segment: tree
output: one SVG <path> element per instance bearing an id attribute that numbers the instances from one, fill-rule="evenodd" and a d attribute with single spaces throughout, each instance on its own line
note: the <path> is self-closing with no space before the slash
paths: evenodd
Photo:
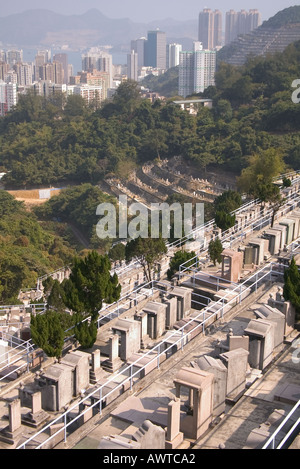
<path id="1" fill-rule="evenodd" d="M 293 306 L 295 307 L 298 318 L 300 317 L 300 274 L 294 256 L 290 262 L 290 266 L 285 270 L 284 277 L 284 282 L 283 295 L 286 301 L 290 301 Z"/>
<path id="2" fill-rule="evenodd" d="M 108 254 L 108 256 L 111 260 L 112 261 L 121 261 L 125 259 L 125 245 L 122 243 L 118 243 L 111 248 Z"/>
<path id="3" fill-rule="evenodd" d="M 96 324 L 92 321 L 84 320 L 86 321 L 80 321 L 75 327 L 75 336 L 78 341 L 83 348 L 87 349 L 91 348 L 94 344 L 96 340 L 97 336 L 97 328 Z"/>
<path id="4" fill-rule="evenodd" d="M 54 280 L 53 284 L 52 284 L 50 293 L 48 297 L 47 302 L 48 308 L 54 309 L 58 311 L 62 311 L 66 308 L 65 303 L 64 294 L 64 290 L 62 286 L 58 280 Z"/>
<path id="5" fill-rule="evenodd" d="M 240 194 L 238 192 L 231 190 L 230 190 L 223 192 L 221 195 L 216 198 L 214 202 L 214 206 L 216 211 L 224 211 L 228 213 L 230 213 L 236 210 L 240 207 L 242 203 L 242 199 Z"/>
<path id="6" fill-rule="evenodd" d="M 221 255 L 224 249 L 223 248 L 221 241 L 217 238 L 216 240 L 212 240 L 209 245 L 208 250 L 209 255 L 212 262 L 213 262 L 214 266 L 216 266 L 216 263 L 220 263 L 222 261 L 222 257 Z"/>
<path id="7" fill-rule="evenodd" d="M 169 268 L 167 272 L 167 276 L 170 281 L 174 274 L 179 271 L 179 269 L 180 265 L 185 264 L 185 268 L 187 268 L 193 264 L 195 262 L 196 254 L 195 252 L 177 251 L 173 257 L 170 262 Z"/>
<path id="8" fill-rule="evenodd" d="M 268 149 L 260 152 L 253 155 L 250 159 L 248 167 L 243 170 L 241 175 L 238 179 L 238 185 L 241 191 L 253 196 L 256 197 L 263 194 L 264 187 L 269 188 L 272 183 L 274 178 L 278 177 L 284 170 L 285 166 L 282 153 L 273 147 Z"/>
<path id="9" fill-rule="evenodd" d="M 223 231 L 227 230 L 235 225 L 236 219 L 235 215 L 232 215 L 222 210 L 223 211 L 217 211 L 215 215 L 215 222 L 218 228 L 219 228 Z"/>
<path id="10" fill-rule="evenodd" d="M 130 261 L 133 259 L 137 259 L 141 264 L 143 268 L 145 276 L 149 283 L 152 279 L 152 270 L 156 262 L 167 252 L 167 248 L 164 240 L 161 238 L 153 239 L 155 238 L 143 238 L 139 237 L 130 241 L 126 244 L 125 251 L 126 260 Z"/>
<path id="11" fill-rule="evenodd" d="M 63 347 L 65 334 L 61 319 L 60 313 L 54 311 L 48 310 L 43 314 L 35 315 L 31 314 L 31 336 L 33 341 L 38 347 L 42 348 L 45 353 L 50 357 L 60 358 L 62 354 Z"/>
<path id="12" fill-rule="evenodd" d="M 63 285 L 66 305 L 72 310 L 78 313 L 81 313 L 88 317 L 90 314 L 93 320 L 97 320 L 99 310 L 101 310 L 103 302 L 112 303 L 120 298 L 121 286 L 118 282 L 118 278 L 115 273 L 112 277 L 110 272 L 111 266 L 108 256 L 101 256 L 95 251 L 91 251 L 85 258 L 80 259 L 75 256 L 70 278 L 64 281 Z"/>

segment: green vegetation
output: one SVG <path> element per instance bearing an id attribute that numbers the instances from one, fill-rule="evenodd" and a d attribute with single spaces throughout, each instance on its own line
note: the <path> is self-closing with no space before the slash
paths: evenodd
<path id="1" fill-rule="evenodd" d="M 300 274 L 296 263 L 293 257 L 287 270 L 285 270 L 284 277 L 284 282 L 283 295 L 286 301 L 290 301 L 295 308 L 296 312 L 297 320 L 300 320 Z"/>
<path id="2" fill-rule="evenodd" d="M 178 93 L 179 67 L 173 67 L 166 71 L 164 74 L 157 77 L 152 75 L 148 75 L 142 82 L 142 84 L 145 88 L 149 88 L 149 90 L 158 93 L 162 96 L 169 98 L 177 97 Z"/>
<path id="3" fill-rule="evenodd" d="M 215 267 L 217 263 L 221 263 L 222 259 L 222 257 L 221 255 L 224 249 L 222 245 L 222 243 L 218 237 L 217 239 L 213 240 L 209 243 L 208 252 L 210 259 L 213 263 Z"/>
<path id="4" fill-rule="evenodd" d="M 96 234 L 96 226 L 99 220 L 99 216 L 97 216 L 96 211 L 99 204 L 106 203 L 116 204 L 116 199 L 105 194 L 96 186 L 93 186 L 89 183 L 78 186 L 71 186 L 64 190 L 58 195 L 53 197 L 42 205 L 35 208 L 35 212 L 39 219 L 48 220 L 57 219 L 66 222 L 72 227 L 79 230 L 85 241 L 88 247 L 101 250 L 104 254 L 110 248 L 111 240 L 100 240 Z"/>
<path id="5" fill-rule="evenodd" d="M 194 251 L 190 252 L 184 251 L 177 251 L 171 260 L 169 268 L 167 272 L 167 276 L 170 281 L 172 278 L 179 270 L 180 265 L 185 264 L 184 268 L 187 268 L 191 266 L 191 265 L 195 263 L 196 254 Z"/>
<path id="6" fill-rule="evenodd" d="M 33 288 L 36 284 L 37 278 L 60 267 L 67 265 L 73 257 L 75 253 L 70 244 L 66 242 L 62 236 L 58 236 L 55 232 L 40 224 L 37 218 L 34 214 L 27 211 L 23 203 L 15 200 L 15 198 L 5 191 L 0 190 L 0 304 L 16 303 L 20 289 Z"/>
<path id="7" fill-rule="evenodd" d="M 126 245 L 125 252 L 126 260 L 129 261 L 133 260 L 138 259 L 141 264 L 143 268 L 145 277 L 149 283 L 152 279 L 152 270 L 156 262 L 167 252 L 167 248 L 164 240 L 161 238 L 153 239 L 155 238 L 143 238 L 139 237 L 130 241 Z"/>

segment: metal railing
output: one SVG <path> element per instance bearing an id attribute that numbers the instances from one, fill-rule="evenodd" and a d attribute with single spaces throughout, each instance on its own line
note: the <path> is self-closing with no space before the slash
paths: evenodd
<path id="1" fill-rule="evenodd" d="M 60 433 L 64 432 L 64 441 L 67 441 L 67 431 L 70 426 L 92 409 L 98 408 L 101 416 L 107 399 L 117 393 L 119 395 L 123 393 L 125 385 L 128 384 L 131 391 L 134 384 L 140 379 L 142 374 L 147 372 L 147 368 L 151 367 L 159 369 L 162 362 L 169 358 L 174 354 L 174 349 L 181 350 L 197 335 L 205 332 L 206 326 L 218 319 L 224 317 L 225 312 L 243 301 L 246 297 L 245 293 L 251 293 L 257 291 L 260 285 L 267 281 L 272 281 L 273 277 L 282 276 L 286 266 L 275 263 L 270 263 L 258 271 L 242 283 L 236 286 L 226 294 L 220 300 L 211 302 L 206 306 L 194 317 L 178 330 L 170 331 L 167 338 L 162 340 L 150 350 L 142 354 L 140 358 L 130 365 L 125 364 L 123 369 L 106 381 L 106 383 L 98 387 L 85 397 L 71 407 L 65 412 L 47 425 L 20 445 L 17 449 L 24 449 L 41 434 L 46 432 L 52 425 L 60 423 L 64 426 L 37 446 L 36 449 L 41 448 L 48 443 Z M 105 388 L 109 383 L 113 383 L 117 385 L 109 392 L 105 393 Z M 73 413 L 79 408 L 88 404 L 87 408 L 74 417 Z M 142 366 L 140 362 L 148 357 L 148 364 Z M 233 292 L 237 294 L 232 298 Z M 117 384 L 117 383 L 123 377 L 124 379 Z M 211 310 L 213 305 L 214 311 Z"/>
<path id="2" fill-rule="evenodd" d="M 297 411 L 300 407 L 300 399 L 293 408 L 270 437 L 267 441 L 262 448 L 263 449 L 283 449 L 284 446 L 289 439 L 297 429 L 297 428 L 300 424 L 300 416 L 293 425 L 288 431 L 282 440 L 276 444 L 276 438 L 280 431 L 282 431 L 287 423 L 291 420 Z"/>

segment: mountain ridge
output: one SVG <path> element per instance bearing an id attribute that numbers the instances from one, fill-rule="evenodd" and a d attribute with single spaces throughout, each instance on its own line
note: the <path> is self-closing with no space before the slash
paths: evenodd
<path id="1" fill-rule="evenodd" d="M 17 46 L 50 46 L 55 42 L 77 47 L 88 47 L 105 43 L 113 45 L 129 44 L 131 40 L 146 35 L 148 30 L 158 28 L 164 30 L 169 38 L 185 37 L 192 40 L 197 38 L 197 20 L 180 21 L 167 18 L 147 23 L 135 23 L 128 18 L 112 19 L 107 17 L 97 9 L 91 9 L 80 15 L 65 15 L 53 12 L 48 9 L 30 10 L 0 18 L 0 43 L 5 44 L 13 44 Z"/>

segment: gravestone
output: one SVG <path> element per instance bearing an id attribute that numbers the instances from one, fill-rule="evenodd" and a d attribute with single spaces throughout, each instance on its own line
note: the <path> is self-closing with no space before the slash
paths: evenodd
<path id="1" fill-rule="evenodd" d="M 243 265 L 243 253 L 235 251 L 228 249 L 224 249 L 221 255 L 222 259 L 222 275 L 221 273 L 222 278 L 230 281 L 231 282 L 237 283 L 240 279 L 241 274 Z"/>
<path id="2" fill-rule="evenodd" d="M 173 298 L 165 299 L 164 301 L 167 306 L 166 313 L 166 322 L 165 329 L 168 330 L 172 329 L 177 319 L 177 299 L 178 298 L 174 297 Z"/>
<path id="3" fill-rule="evenodd" d="M 141 312 L 137 312 L 134 317 L 135 320 L 140 323 L 140 337 L 141 335 L 140 347 L 142 350 L 147 348 L 147 346 L 150 342 L 150 338 L 148 332 L 148 316 L 146 312 L 142 311 Z"/>
<path id="4" fill-rule="evenodd" d="M 166 320 L 166 315 L 167 305 L 159 302 L 149 301 L 145 307 L 143 308 L 143 312 L 146 312 L 148 317 L 147 324 L 147 333 L 151 339 L 156 339 L 160 337 L 164 334 L 165 330 Z"/>
<path id="5" fill-rule="evenodd" d="M 180 432 L 180 399 L 176 399 L 171 401 L 168 405 L 168 423 L 166 432 L 166 436 L 165 449 L 176 449 L 183 442 L 184 436 L 182 432 Z"/>
<path id="6" fill-rule="evenodd" d="M 202 370 L 197 370 L 190 367 L 183 367 L 179 372 L 174 380 L 174 384 L 176 389 L 176 397 L 180 398 L 182 387 L 189 390 L 189 409 L 186 415 L 181 419 L 180 426 L 180 431 L 184 433 L 185 438 L 198 439 L 207 431 L 212 421 L 213 409 L 213 382 L 214 378 L 213 374 Z"/>
<path id="7" fill-rule="evenodd" d="M 112 329 L 113 334 L 119 335 L 119 355 L 121 360 L 126 361 L 131 355 L 140 350 L 141 342 L 141 329 L 140 324 L 138 321 L 119 318 L 113 326 Z"/>
<path id="8" fill-rule="evenodd" d="M 227 389 L 227 377 L 228 371 L 226 367 L 219 358 L 217 359 L 208 355 L 204 355 L 206 356 L 201 357 L 191 364 L 194 367 L 208 372 L 214 374 L 214 380 L 213 411 L 213 416 L 216 417 L 220 415 L 225 412 L 225 405 Z"/>
<path id="9" fill-rule="evenodd" d="M 255 311 L 257 318 L 265 319 L 274 323 L 275 326 L 274 331 L 274 348 L 282 344 L 284 340 L 285 332 L 285 318 L 284 314 L 280 312 L 280 311 L 269 306 L 262 306 Z"/>
<path id="10" fill-rule="evenodd" d="M 264 231 L 264 236 L 269 242 L 268 249 L 271 255 L 278 255 L 280 251 L 281 241 L 281 232 L 277 230 L 271 229 Z"/>
<path id="11" fill-rule="evenodd" d="M 31 396 L 31 411 L 27 413 L 22 415 L 21 419 L 23 424 L 32 427 L 36 429 L 40 428 L 49 418 L 49 414 L 45 412 L 42 408 L 42 397 L 41 392 L 34 392 Z"/>
<path id="12" fill-rule="evenodd" d="M 42 397 L 42 406 L 44 410 L 53 411 L 59 411 L 65 407 L 73 399 L 73 375 L 72 368 L 67 365 L 56 363 L 58 364 L 51 365 L 47 370 L 43 372 L 36 378 L 36 382 L 41 391 Z"/>
<path id="13" fill-rule="evenodd" d="M 280 240 L 280 250 L 283 250 L 286 244 L 287 234 L 287 226 L 281 225 L 282 224 L 277 224 L 273 226 L 272 229 L 278 232 L 280 232 L 281 235 Z"/>
<path id="14" fill-rule="evenodd" d="M 191 308 L 192 296 L 192 292 L 193 291 L 188 288 L 180 287 L 174 287 L 172 291 L 170 293 L 170 297 L 176 297 L 177 299 L 177 320 L 183 319 L 183 318 L 187 317 L 190 312 Z"/>
<path id="15" fill-rule="evenodd" d="M 251 320 L 246 329 L 244 330 L 245 334 L 249 336 L 249 363 L 251 367 L 257 369 L 262 370 L 273 360 L 274 340 L 274 330 L 275 328 L 274 323 L 265 320 L 259 319 L 254 319 L 256 320 Z"/>
<path id="16" fill-rule="evenodd" d="M 109 358 L 102 363 L 102 366 L 106 372 L 107 371 L 113 373 L 119 369 L 123 364 L 123 363 L 119 357 L 119 335 L 115 334 L 109 337 Z"/>
<path id="17" fill-rule="evenodd" d="M 219 357 L 227 369 L 227 375 L 226 398 L 229 400 L 234 402 L 238 400 L 244 392 L 246 387 L 246 377 L 248 366 L 248 358 L 249 352 L 244 349 L 240 348 L 220 354 Z"/>
<path id="18" fill-rule="evenodd" d="M 72 370 L 73 386 L 73 394 L 76 398 L 79 394 L 89 386 L 89 364 L 90 354 L 84 352 L 78 351 L 72 351 L 67 354 L 61 361 L 61 363 L 67 366 L 70 366 Z"/>
<path id="19" fill-rule="evenodd" d="M 21 418 L 21 404 L 19 399 L 15 399 L 14 401 L 8 403 L 8 413 L 9 411 L 8 418 L 9 422 L 8 426 L 0 431 L 0 441 L 12 445 L 14 445 L 21 436 L 22 435 Z"/>
<path id="20" fill-rule="evenodd" d="M 261 238 L 256 238 L 249 240 L 249 246 L 253 246 L 253 247 L 255 251 L 254 264 L 258 266 L 262 264 L 264 262 L 264 258 L 268 253 L 268 240 Z"/>
<path id="21" fill-rule="evenodd" d="M 150 421 L 146 420 L 138 430 L 132 435 L 132 439 L 140 445 L 140 449 L 148 449 L 165 450 L 165 432 L 162 427 L 154 424 Z"/>
<path id="22" fill-rule="evenodd" d="M 279 221 L 279 225 L 285 226 L 287 228 L 286 239 L 286 243 L 287 245 L 291 244 L 294 239 L 295 220 L 289 218 L 285 218 Z"/>
<path id="23" fill-rule="evenodd" d="M 101 356 L 100 351 L 99 349 L 92 352 L 91 366 L 90 369 L 90 382 L 91 384 L 95 384 L 103 377 L 104 371 L 101 367 Z"/>

